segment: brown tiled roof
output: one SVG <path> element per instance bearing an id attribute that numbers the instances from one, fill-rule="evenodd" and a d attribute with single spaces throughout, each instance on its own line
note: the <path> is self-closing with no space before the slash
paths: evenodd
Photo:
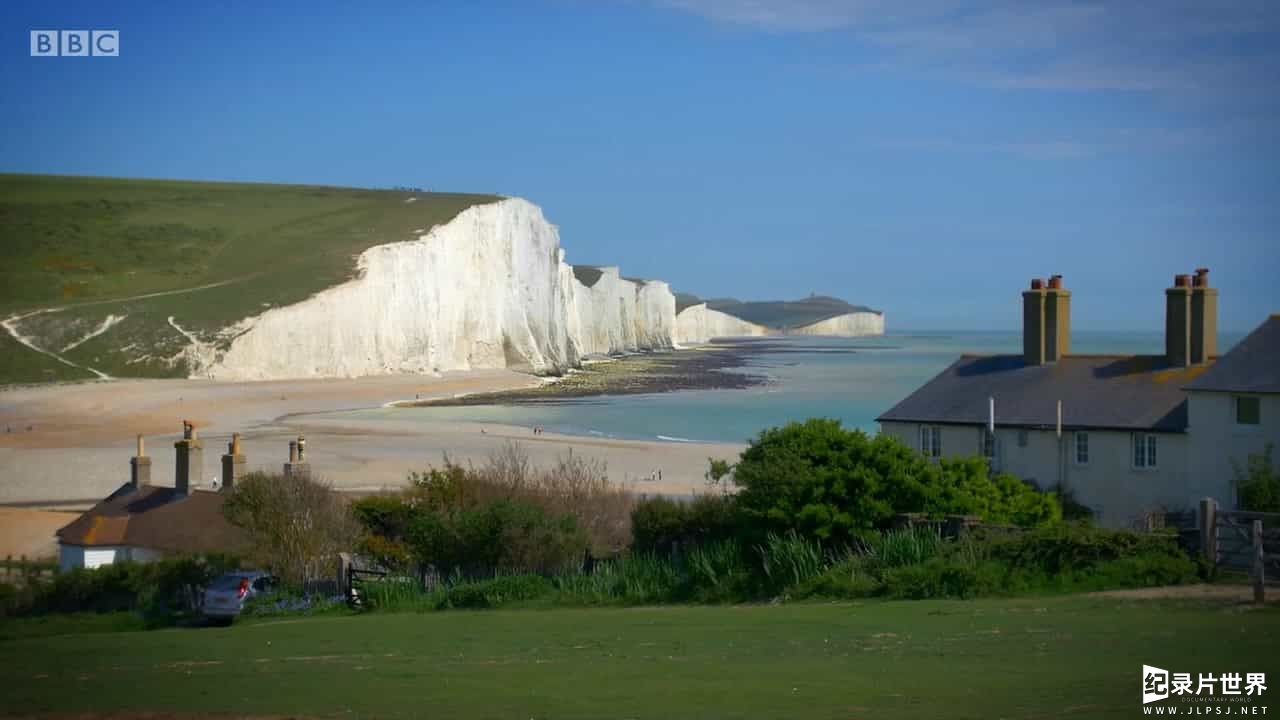
<path id="1" fill-rule="evenodd" d="M 883 421 L 971 424 L 987 423 L 990 397 L 995 399 L 996 426 L 1051 427 L 1056 424 L 1057 401 L 1062 401 L 1064 428 L 1081 428 L 1183 432 L 1187 426 L 1186 395 L 1182 388 L 1205 370 L 1205 366 L 1182 367 L 1169 365 L 1163 356 L 1069 355 L 1050 365 L 1027 365 L 1020 354 L 986 356 L 964 356 L 877 419 Z"/>
<path id="2" fill-rule="evenodd" d="M 56 533 L 61 543 L 75 545 L 121 545 L 147 548 L 171 553 L 232 552 L 243 549 L 246 540 L 243 531 L 227 522 L 221 510 L 226 496 L 218 492 L 195 491 L 183 497 L 173 487 L 145 486 L 137 490 L 127 484 Z"/>

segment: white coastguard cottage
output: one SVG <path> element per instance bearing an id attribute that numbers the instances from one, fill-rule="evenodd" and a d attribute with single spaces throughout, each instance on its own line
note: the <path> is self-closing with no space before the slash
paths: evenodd
<path id="1" fill-rule="evenodd" d="M 1092 510 L 1099 523 L 1114 527 L 1144 525 L 1153 514 L 1193 508 L 1202 497 L 1214 497 L 1224 509 L 1236 506 L 1231 459 L 1241 462 L 1275 436 L 1280 415 L 1279 324 L 1274 316 L 1222 360 L 1216 357 L 1217 290 L 1209 286 L 1207 268 L 1178 277 L 1166 292 L 1166 352 L 1162 355 L 1078 355 L 1070 353 L 1070 295 L 1059 276 L 1033 282 L 1023 294 L 1023 353 L 1016 355 L 965 355 L 879 418 L 881 430 L 933 457 L 984 455 L 995 471 L 1009 472 L 1046 489 L 1060 487 Z"/>
<path id="2" fill-rule="evenodd" d="M 1273 462 L 1280 463 L 1280 314 L 1272 314 L 1266 321 L 1187 386 L 1189 423 L 1188 432 L 1191 442 L 1191 472 L 1196 476 L 1234 478 L 1236 469 L 1245 467 L 1249 455 L 1263 453 L 1268 446 L 1274 447 Z M 1235 497 L 1233 492 L 1217 499 L 1229 507 Z"/>
<path id="3" fill-rule="evenodd" d="M 171 554 L 234 553 L 244 550 L 247 540 L 245 534 L 226 520 L 222 510 L 225 499 L 246 471 L 247 461 L 241 450 L 239 433 L 233 434 L 226 453 L 221 458 L 222 474 L 218 491 L 196 488 L 203 475 L 203 445 L 192 424 L 184 421 L 182 438 L 175 443 L 176 460 L 175 481 L 173 487 L 151 485 L 151 460 L 145 455 L 142 436 L 138 436 L 137 455 L 130 460 L 131 480 L 58 532 L 60 571 L 78 568 L 95 568 L 121 561 L 150 561 Z M 289 462 L 284 465 L 285 475 L 310 476 L 310 465 L 305 459 L 305 439 L 290 442 Z"/>

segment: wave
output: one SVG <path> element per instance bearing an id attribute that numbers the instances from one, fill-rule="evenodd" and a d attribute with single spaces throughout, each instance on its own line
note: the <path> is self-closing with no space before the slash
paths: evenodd
<path id="1" fill-rule="evenodd" d="M 686 438 L 662 435 L 657 435 L 656 437 L 661 440 L 673 442 L 680 442 L 691 443 L 696 441 Z"/>

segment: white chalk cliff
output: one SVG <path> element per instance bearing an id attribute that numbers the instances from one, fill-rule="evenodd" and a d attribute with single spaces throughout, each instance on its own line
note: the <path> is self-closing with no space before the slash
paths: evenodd
<path id="1" fill-rule="evenodd" d="M 665 281 L 623 279 L 617 267 L 572 267 L 566 263 L 556 227 L 546 221 L 538 207 L 520 198 L 471 207 L 413 240 L 370 247 L 357 257 L 357 277 L 292 305 L 270 309 L 224 330 L 219 343 L 194 342 L 184 351 L 194 377 L 233 380 L 338 377 L 493 368 L 509 368 L 543 374 L 560 374 L 587 356 L 660 349 L 703 343 L 715 337 L 770 335 L 770 329 L 697 304 L 676 314 L 674 296 Z M 851 321 L 861 335 L 865 325 Z"/>
<path id="2" fill-rule="evenodd" d="M 556 228 L 545 220 L 539 207 L 518 198 L 500 202 L 472 207 L 415 240 L 371 247 L 358 257 L 358 277 L 289 306 L 269 310 L 226 330 L 231 344 L 223 351 L 203 350 L 195 356 L 193 376 L 243 380 L 307 377 L 339 377 L 503 367 L 541 373 L 561 373 L 587 355 L 670 348 L 674 341 L 675 299 L 665 282 L 623 280 L 615 268 L 601 268 L 598 280 L 589 286 L 578 280 L 564 258 Z"/>
<path id="3" fill-rule="evenodd" d="M 872 312 L 853 312 L 830 318 L 807 325 L 788 329 L 787 334 L 799 335 L 846 336 L 880 335 L 884 333 L 884 313 Z"/>
<path id="4" fill-rule="evenodd" d="M 756 336 L 772 334 L 770 329 L 760 325 L 748 322 L 726 313 L 708 308 L 705 302 L 682 309 L 675 319 L 675 342 L 679 345 L 692 345 L 704 343 L 714 338 Z"/>

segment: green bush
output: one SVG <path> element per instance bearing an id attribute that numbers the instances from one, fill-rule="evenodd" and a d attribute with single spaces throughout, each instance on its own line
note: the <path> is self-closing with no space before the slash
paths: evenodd
<path id="1" fill-rule="evenodd" d="M 490 580 L 459 583 L 449 588 L 439 600 L 438 609 L 454 608 L 461 609 L 482 609 L 499 607 L 505 604 L 534 600 L 551 594 L 554 588 L 550 581 L 538 575 L 511 575 L 496 577 Z"/>
<path id="2" fill-rule="evenodd" d="M 827 568 L 823 573 L 796 586 L 790 593 L 794 599 L 818 598 L 835 599 L 852 599 L 872 597 L 881 594 L 883 590 L 883 584 L 876 573 L 869 568 L 865 557 L 851 555 Z"/>
<path id="3" fill-rule="evenodd" d="M 1102 529 L 1081 525 L 1062 525 L 1013 534 L 988 534 L 983 536 L 991 558 L 1016 568 L 1053 575 L 1090 570 L 1102 563 L 1130 557 L 1156 557 L 1189 559 L 1178 546 L 1176 536 L 1164 534 Z"/>
<path id="4" fill-rule="evenodd" d="M 688 502 L 683 502 L 660 496 L 639 501 L 631 513 L 632 552 L 647 552 L 670 553 L 675 546 L 688 547 L 737 537 L 739 531 L 740 521 L 734 497 L 726 495 L 701 495 Z"/>
<path id="5" fill-rule="evenodd" d="M 751 580 L 751 572 L 739 544 L 731 540 L 719 540 L 694 547 L 687 555 L 685 560 L 688 589 L 687 596 L 702 602 L 720 602 L 741 599 L 746 593 Z"/>
<path id="6" fill-rule="evenodd" d="M 793 530 L 783 535 L 770 534 L 763 545 L 757 546 L 761 567 L 764 592 L 768 594 L 782 593 L 786 588 L 800 585 L 819 575 L 826 569 L 827 563 L 821 545 L 802 537 Z"/>
<path id="7" fill-rule="evenodd" d="M 859 430 L 845 430 L 837 420 L 812 419 L 763 431 L 742 454 L 733 470 L 742 529 L 754 543 L 770 532 L 781 533 L 793 530 L 828 547 L 841 547 L 888 525 L 895 514 L 909 512 L 976 515 L 991 523 L 1011 523 L 1029 526 L 1056 523 L 1062 516 L 1054 497 L 1008 475 L 989 476 L 986 462 L 980 458 L 948 459 L 934 464 L 888 434 L 871 437 Z"/>
<path id="8" fill-rule="evenodd" d="M 890 530 L 874 537 L 868 544 L 867 553 L 883 568 L 899 567 L 924 562 L 936 556 L 943 542 L 937 529 L 927 526 L 916 526 Z"/>
<path id="9" fill-rule="evenodd" d="M 194 611 L 204 586 L 217 576 L 238 566 L 238 559 L 228 556 L 211 555 L 203 558 L 187 557 L 168 558 L 150 563 L 120 562 L 94 569 L 77 569 L 55 575 L 51 579 L 34 582 L 14 597 L 12 611 L 17 614 L 32 615 L 87 612 L 102 613 L 138 611 L 158 622 L 170 617 Z"/>
<path id="10" fill-rule="evenodd" d="M 1245 510 L 1260 512 L 1280 512 L 1280 473 L 1275 468 L 1272 462 L 1273 445 L 1268 443 L 1262 453 L 1249 454 L 1246 466 L 1241 467 L 1233 461 L 1233 467 L 1237 483 L 1240 507 Z"/>

